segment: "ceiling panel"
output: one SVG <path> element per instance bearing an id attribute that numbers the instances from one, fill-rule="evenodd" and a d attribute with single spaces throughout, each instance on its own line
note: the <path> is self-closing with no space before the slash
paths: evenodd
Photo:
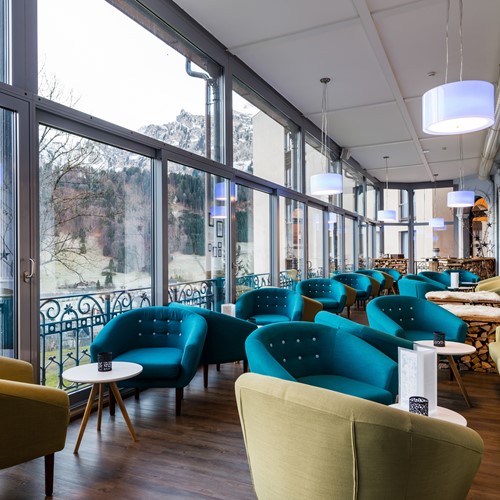
<path id="1" fill-rule="evenodd" d="M 231 48 L 313 28 L 322 25 L 326 25 L 357 16 L 356 10 L 352 4 L 351 0 L 314 0 L 313 9 L 302 0 L 253 0 L 249 2 L 245 2 L 230 0 L 213 0 L 209 1 L 191 0 L 176 0 L 177 4 L 211 33 L 215 35 L 226 47 Z"/>

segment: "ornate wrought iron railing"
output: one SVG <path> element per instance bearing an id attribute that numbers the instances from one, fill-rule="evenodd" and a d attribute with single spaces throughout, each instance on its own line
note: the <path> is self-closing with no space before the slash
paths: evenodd
<path id="1" fill-rule="evenodd" d="M 90 344 L 103 326 L 116 316 L 126 311 L 151 304 L 151 288 L 139 288 L 137 289 L 105 291 L 93 293 L 42 298 L 40 304 L 41 384 L 67 389 L 73 386 L 67 385 L 62 377 L 62 372 L 67 368 L 90 362 Z"/>
<path id="2" fill-rule="evenodd" d="M 41 298 L 40 308 L 41 384 L 61 388 L 68 391 L 76 389 L 76 385 L 67 383 L 62 376 L 63 371 L 71 367 L 90 362 L 90 345 L 104 325 L 116 316 L 132 309 L 151 305 L 151 288 L 139 288 L 135 289 L 104 291 L 100 292 Z M 224 303 L 225 289 L 225 278 L 212 279 L 193 282 L 171 283 L 168 288 L 168 302 L 177 302 L 213 310 L 220 310 L 220 304 Z M 269 272 L 236 277 L 236 285 L 246 291 L 246 289 L 257 289 L 272 284 Z M 282 271 L 279 276 L 281 287 L 293 289 L 297 281 L 286 271 Z"/>

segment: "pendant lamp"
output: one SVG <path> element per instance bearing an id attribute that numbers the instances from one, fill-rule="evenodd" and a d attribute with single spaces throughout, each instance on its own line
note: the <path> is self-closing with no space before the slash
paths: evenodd
<path id="1" fill-rule="evenodd" d="M 327 86 L 331 79 L 327 77 L 319 79 L 323 85 L 322 108 L 321 139 L 321 153 L 325 160 L 325 173 L 316 174 L 311 176 L 310 180 L 311 194 L 316 196 L 325 195 L 333 195 L 342 193 L 343 185 L 342 175 L 337 173 L 329 172 L 329 166 L 330 162 L 329 157 L 329 153 L 327 149 L 328 125 L 326 109 L 327 109 Z"/>
<path id="2" fill-rule="evenodd" d="M 382 222 L 396 222 L 396 211 L 391 209 L 385 209 L 383 210 L 378 210 L 377 219 Z M 388 162 L 389 156 L 384 156 L 385 164 L 385 176 L 386 184 L 384 192 L 384 207 L 387 206 L 388 186 Z"/>
<path id="3" fill-rule="evenodd" d="M 449 192 L 447 196 L 447 206 L 451 208 L 459 208 L 470 207 L 474 206 L 475 202 L 475 193 L 472 191 L 468 191 L 464 190 L 463 167 L 463 151 L 462 136 L 459 136 L 460 165 L 459 189 L 456 191 Z"/>
<path id="4" fill-rule="evenodd" d="M 494 122 L 494 87 L 490 82 L 475 80 L 462 80 L 463 66 L 462 22 L 463 14 L 463 0 L 458 0 L 460 13 L 459 35 L 460 41 L 460 81 L 448 83 L 449 40 L 448 34 L 450 11 L 450 0 L 447 0 L 446 43 L 446 64 L 445 83 L 428 91 L 423 95 L 422 104 L 423 132 L 434 135 L 452 135 L 473 132 L 490 127 Z"/>

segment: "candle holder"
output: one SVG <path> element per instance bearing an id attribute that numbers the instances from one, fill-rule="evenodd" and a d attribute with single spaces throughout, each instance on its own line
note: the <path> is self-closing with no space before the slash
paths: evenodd
<path id="1" fill-rule="evenodd" d="M 97 360 L 98 358 L 98 371 L 101 372 L 111 371 L 112 369 L 112 352 L 100 352 L 102 353 L 98 353 Z"/>
<path id="2" fill-rule="evenodd" d="M 428 399 L 424 397 L 418 396 L 411 396 L 409 399 L 409 412 L 412 413 L 421 415 L 428 416 Z"/>
<path id="3" fill-rule="evenodd" d="M 445 333 L 436 331 L 436 332 L 433 333 L 434 338 L 433 339 L 433 345 L 436 347 L 445 347 Z"/>

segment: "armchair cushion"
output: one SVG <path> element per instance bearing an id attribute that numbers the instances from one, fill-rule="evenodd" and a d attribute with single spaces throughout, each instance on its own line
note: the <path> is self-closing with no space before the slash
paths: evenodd
<path id="1" fill-rule="evenodd" d="M 183 353 L 182 349 L 166 347 L 159 347 L 154 349 L 148 348 L 133 349 L 114 358 L 115 361 L 120 361 L 136 363 L 143 366 L 142 378 L 148 379 L 163 378 L 175 378 L 179 376 L 180 368 Z"/>

